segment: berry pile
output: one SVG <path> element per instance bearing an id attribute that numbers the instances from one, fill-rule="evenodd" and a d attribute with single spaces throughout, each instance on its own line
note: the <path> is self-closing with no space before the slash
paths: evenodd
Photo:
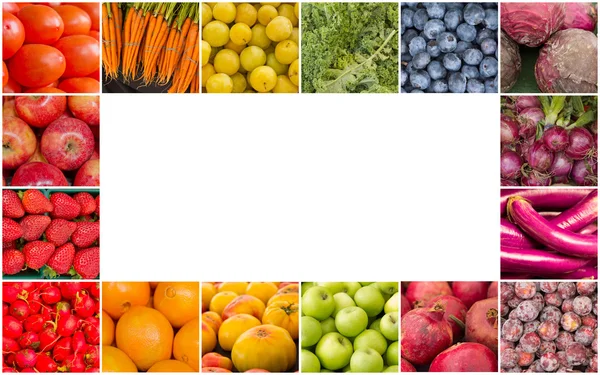
<path id="1" fill-rule="evenodd" d="M 69 275 L 74 278 L 93 279 L 99 275 L 99 238 L 100 232 L 99 209 L 100 197 L 86 192 L 69 193 L 59 192 L 52 193 L 48 199 L 41 190 L 30 189 L 25 191 L 7 190 L 2 191 L 3 210 L 2 229 L 3 253 L 3 275 L 14 275 L 29 269 L 37 271 L 42 278 L 53 278 L 63 275 Z"/>
<path id="2" fill-rule="evenodd" d="M 3 372 L 99 372 L 100 353 L 99 282 L 4 282 L 3 287 Z"/>

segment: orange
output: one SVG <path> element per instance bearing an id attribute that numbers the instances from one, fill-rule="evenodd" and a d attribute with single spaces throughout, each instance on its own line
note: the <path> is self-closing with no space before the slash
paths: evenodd
<path id="1" fill-rule="evenodd" d="M 199 353 L 200 349 L 200 332 L 199 317 L 193 319 L 187 323 L 179 330 L 175 336 L 173 346 L 173 356 L 178 360 L 188 365 L 194 369 L 194 371 L 198 372 L 200 367 Z"/>
<path id="2" fill-rule="evenodd" d="M 227 305 L 238 296 L 238 294 L 230 291 L 220 292 L 215 295 L 210 302 L 209 310 L 216 312 L 220 316 Z"/>
<path id="3" fill-rule="evenodd" d="M 147 372 L 198 372 L 185 363 L 177 360 L 164 360 L 159 362 L 158 362 L 151 367 Z"/>
<path id="4" fill-rule="evenodd" d="M 160 282 L 151 282 L 149 283 L 151 288 L 154 289 L 156 288 L 159 283 Z"/>
<path id="5" fill-rule="evenodd" d="M 173 329 L 167 318 L 157 310 L 142 306 L 133 307 L 121 317 L 116 326 L 116 343 L 117 347 L 125 352 L 137 366 L 139 370 L 146 371 L 157 362 L 171 358 L 173 339 Z"/>
<path id="6" fill-rule="evenodd" d="M 246 289 L 249 283 L 245 282 L 224 282 L 220 284 L 218 288 L 218 292 L 231 291 L 239 295 L 245 294 Z"/>
<path id="7" fill-rule="evenodd" d="M 211 311 L 208 311 L 202 314 L 202 320 L 208 324 L 213 330 L 214 332 L 218 332 L 219 329 L 223 321 L 222 320 L 220 316 L 220 315 L 215 312 Z"/>
<path id="8" fill-rule="evenodd" d="M 102 298 L 103 308 L 113 319 L 117 320 L 133 306 L 145 306 L 150 298 L 150 286 L 148 282 L 102 282 Z"/>
<path id="9" fill-rule="evenodd" d="M 103 310 L 102 313 L 102 345 L 109 345 L 113 344 L 115 331 L 115 326 L 114 322 L 110 316 Z"/>
<path id="10" fill-rule="evenodd" d="M 179 328 L 193 319 L 199 317 L 200 301 L 199 282 L 162 282 L 157 285 L 154 295 L 154 308 L 164 314 L 174 328 Z"/>
<path id="11" fill-rule="evenodd" d="M 212 351 L 216 347 L 217 341 L 216 334 L 209 325 L 207 325 L 203 320 L 202 325 L 202 353 L 203 355 L 207 353 Z"/>
<path id="12" fill-rule="evenodd" d="M 214 296 L 217 292 L 217 288 L 215 287 L 213 283 L 208 283 L 204 282 L 206 283 L 202 283 L 202 311 L 205 311 L 209 309 L 210 302 Z"/>
<path id="13" fill-rule="evenodd" d="M 239 314 L 233 316 L 225 321 L 221 326 L 218 332 L 218 340 L 221 348 L 227 351 L 231 351 L 235 342 L 240 335 L 248 330 L 257 326 L 261 325 L 261 321 L 249 314 Z"/>
<path id="14" fill-rule="evenodd" d="M 247 286 L 245 294 L 253 296 L 261 300 L 265 305 L 271 297 L 277 293 L 278 289 L 274 283 L 268 282 L 252 282 Z"/>
<path id="15" fill-rule="evenodd" d="M 130 358 L 121 350 L 115 347 L 103 345 L 102 350 L 102 372 L 139 372 L 136 366 Z"/>

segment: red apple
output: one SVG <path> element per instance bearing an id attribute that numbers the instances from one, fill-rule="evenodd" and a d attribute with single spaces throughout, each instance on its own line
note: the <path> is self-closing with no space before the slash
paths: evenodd
<path id="1" fill-rule="evenodd" d="M 98 159 L 89 160 L 83 164 L 83 165 L 77 172 L 73 184 L 75 186 L 100 186 L 100 163 Z"/>
<path id="2" fill-rule="evenodd" d="M 17 96 L 15 102 L 15 108 L 19 117 L 31 126 L 38 127 L 45 127 L 55 120 L 58 119 L 65 110 L 67 105 L 67 98 L 64 96 Z"/>
<path id="3" fill-rule="evenodd" d="M 16 170 L 11 182 L 11 186 L 68 186 L 68 183 L 63 173 L 56 167 L 50 164 L 39 162 L 31 162 L 23 165 Z"/>
<path id="4" fill-rule="evenodd" d="M 85 122 L 91 126 L 99 126 L 100 122 L 99 119 L 100 115 L 99 102 L 100 101 L 99 96 L 69 96 L 68 99 L 68 104 L 69 108 L 75 117 Z"/>
<path id="5" fill-rule="evenodd" d="M 98 140 L 100 139 L 100 127 L 98 126 L 90 126 L 90 130 L 91 129 L 93 134 L 94 134 L 95 139 Z"/>
<path id="6" fill-rule="evenodd" d="M 22 120 L 17 117 L 7 116 L 3 116 L 3 169 L 16 169 L 28 160 L 32 156 L 36 149 L 37 141 L 34 133 L 30 127 Z"/>
<path id="7" fill-rule="evenodd" d="M 3 104 L 3 116 L 11 116 L 18 117 L 15 108 L 15 101 L 14 97 L 6 97 L 6 99 Z"/>
<path id="8" fill-rule="evenodd" d="M 49 163 L 64 171 L 70 171 L 75 170 L 82 166 L 92 155 L 94 150 L 95 142 L 92 132 L 87 124 L 80 120 L 73 118 L 63 118 L 53 122 L 47 127 L 42 135 L 41 142 L 41 149 L 42 153 Z"/>
<path id="9" fill-rule="evenodd" d="M 34 153 L 28 160 L 27 163 L 35 162 L 37 161 L 45 163 L 48 163 L 44 156 L 42 155 L 40 147 L 40 143 L 38 143 Z"/>

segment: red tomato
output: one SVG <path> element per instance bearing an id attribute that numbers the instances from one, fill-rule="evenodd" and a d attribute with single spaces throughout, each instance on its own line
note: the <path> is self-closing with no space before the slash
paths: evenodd
<path id="1" fill-rule="evenodd" d="M 87 76 L 89 77 L 97 80 L 100 81 L 100 69 L 97 70 L 89 75 Z"/>
<path id="2" fill-rule="evenodd" d="M 3 86 L 3 93 L 21 93 L 22 91 L 21 86 L 15 81 L 11 78 L 9 78 L 7 84 Z"/>
<path id="3" fill-rule="evenodd" d="M 100 54 L 99 41 L 87 35 L 75 35 L 62 38 L 53 45 L 62 52 L 66 59 L 66 70 L 61 78 L 84 77 L 92 73 L 99 68 L 99 60 Z"/>
<path id="4" fill-rule="evenodd" d="M 9 79 L 9 74 L 5 63 L 3 60 L 2 65 L 2 86 L 4 87 L 7 83 Z"/>
<path id="5" fill-rule="evenodd" d="M 57 41 L 63 33 L 64 29 L 64 24 L 59 14 L 53 9 L 44 5 L 34 5 L 21 8 L 17 15 L 23 24 L 25 31 L 25 43 L 32 44 L 51 44 Z"/>
<path id="6" fill-rule="evenodd" d="M 11 78 L 20 84 L 27 87 L 43 87 L 59 79 L 64 73 L 66 66 L 65 56 L 57 49 L 51 46 L 39 44 L 25 44 L 8 62 L 8 67 Z"/>
<path id="7" fill-rule="evenodd" d="M 82 9 L 72 5 L 61 5 L 53 8 L 59 14 L 63 21 L 64 25 L 64 31 L 62 36 L 77 35 L 81 34 L 86 35 L 90 32 L 91 24 L 91 17 Z"/>
<path id="8" fill-rule="evenodd" d="M 94 30 L 90 31 L 88 35 L 94 38 L 99 41 L 100 41 L 100 33 L 97 31 Z"/>
<path id="9" fill-rule="evenodd" d="M 25 93 L 50 93 L 65 94 L 65 91 L 63 91 L 57 88 L 51 87 L 42 87 L 44 88 L 40 88 L 30 89 L 26 90 Z"/>
<path id="10" fill-rule="evenodd" d="M 68 93 L 98 93 L 100 88 L 100 82 L 92 78 L 86 77 L 82 77 L 80 78 L 70 78 L 63 81 L 59 84 L 58 89 L 62 90 Z"/>
<path id="11" fill-rule="evenodd" d="M 20 8 L 19 7 L 16 3 L 11 2 L 7 2 L 2 4 L 3 11 L 16 15 Z"/>
<path id="12" fill-rule="evenodd" d="M 3 60 L 7 60 L 14 55 L 17 51 L 22 46 L 25 39 L 25 34 L 24 27 L 20 20 L 14 15 L 7 12 L 3 12 Z"/>
<path id="13" fill-rule="evenodd" d="M 16 3 L 16 4 L 19 8 L 20 9 L 21 9 L 27 6 L 32 5 L 34 4 L 31 3 Z"/>
<path id="14" fill-rule="evenodd" d="M 100 31 L 100 3 L 72 3 L 70 4 L 80 8 L 87 12 L 91 19 L 92 24 L 90 29 L 93 30 Z"/>

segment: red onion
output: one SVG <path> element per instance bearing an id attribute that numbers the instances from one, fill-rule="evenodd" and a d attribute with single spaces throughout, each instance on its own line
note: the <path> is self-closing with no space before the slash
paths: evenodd
<path id="1" fill-rule="evenodd" d="M 518 179 L 521 175 L 521 166 L 523 163 L 520 156 L 516 152 L 512 151 L 505 151 L 501 156 L 501 177 L 505 179 Z"/>
<path id="2" fill-rule="evenodd" d="M 568 176 L 559 176 L 557 177 L 553 177 L 552 181 L 552 185 L 554 186 L 558 186 L 562 185 L 567 186 L 571 186 L 570 181 Z"/>
<path id="3" fill-rule="evenodd" d="M 554 159 L 552 164 L 548 170 L 553 176 L 558 177 L 567 177 L 571 171 L 573 164 L 572 160 L 567 157 L 563 152 L 559 152 L 554 155 Z M 567 180 L 568 182 L 568 177 Z"/>
<path id="4" fill-rule="evenodd" d="M 518 120 L 521 126 L 519 130 L 519 134 L 524 138 L 528 138 L 536 134 L 537 126 L 538 122 L 545 120 L 545 115 L 542 109 L 534 107 L 530 107 L 525 109 L 519 113 Z"/>
<path id="5" fill-rule="evenodd" d="M 517 181 L 513 180 L 501 179 L 501 186 L 519 186 L 519 183 Z"/>
<path id="6" fill-rule="evenodd" d="M 569 135 L 567 130 L 562 127 L 558 126 L 554 126 L 543 133 L 542 139 L 544 143 L 548 149 L 554 152 L 562 151 L 566 149 L 569 143 Z"/>
<path id="7" fill-rule="evenodd" d="M 565 151 L 566 155 L 574 159 L 579 160 L 591 155 L 594 151 L 594 137 L 587 129 L 583 128 L 575 128 L 570 131 L 569 136 L 569 144 Z"/>
<path id="8" fill-rule="evenodd" d="M 541 104 L 539 100 L 536 96 L 518 96 L 515 102 L 515 107 L 518 113 L 519 113 L 525 109 L 530 108 L 541 108 Z"/>
<path id="9" fill-rule="evenodd" d="M 521 179 L 521 185 L 524 186 L 550 186 L 552 182 L 552 180 L 550 177 L 542 175 L 536 173 L 532 173 L 528 175 L 530 176 L 523 176 Z"/>
<path id="10" fill-rule="evenodd" d="M 540 141 L 536 141 L 528 150 L 527 159 L 529 166 L 535 170 L 542 172 L 547 171 L 551 166 L 553 162 L 554 158 L 554 154 Z"/>
<path id="11" fill-rule="evenodd" d="M 519 129 L 518 131 L 519 126 L 516 120 L 512 117 L 505 115 L 501 115 L 501 144 L 510 144 L 514 142 L 518 139 L 519 133 Z"/>
<path id="12" fill-rule="evenodd" d="M 574 162 L 571 174 L 571 178 L 577 185 L 584 186 L 593 186 L 597 185 L 597 160 L 592 158 L 588 159 L 578 160 Z"/>
<path id="13" fill-rule="evenodd" d="M 597 20 L 597 11 L 595 3 L 575 2 L 567 2 L 566 4 L 564 23 L 560 30 L 569 29 L 581 29 L 594 32 Z"/>

